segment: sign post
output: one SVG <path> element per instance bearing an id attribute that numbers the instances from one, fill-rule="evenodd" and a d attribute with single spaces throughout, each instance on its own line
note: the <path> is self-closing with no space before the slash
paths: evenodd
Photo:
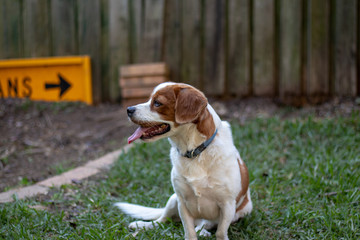
<path id="1" fill-rule="evenodd" d="M 60 57 L 44 58 L 24 59 L 0 60 L 0 98 L 28 98 L 32 100 L 57 101 L 81 101 L 89 104 L 93 104 L 92 95 L 91 73 L 90 56 L 78 56 L 74 57 Z"/>

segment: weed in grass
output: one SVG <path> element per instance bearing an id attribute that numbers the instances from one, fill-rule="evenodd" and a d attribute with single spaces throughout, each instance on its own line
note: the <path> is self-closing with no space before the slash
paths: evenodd
<path id="1" fill-rule="evenodd" d="M 22 186 L 27 186 L 32 184 L 32 180 L 31 182 L 27 177 L 20 177 L 19 180 L 19 185 Z"/>
<path id="2" fill-rule="evenodd" d="M 29 109 L 33 106 L 33 101 L 32 101 L 28 98 L 24 98 L 26 99 L 23 99 L 21 104 L 18 107 L 17 105 L 17 109 L 25 111 Z"/>
<path id="3" fill-rule="evenodd" d="M 321 119 L 312 118 L 282 121 L 276 118 L 264 119 L 257 119 L 242 125 L 233 122 L 233 135 L 235 143 L 247 165 L 250 172 L 250 184 L 254 209 L 251 214 L 230 227 L 229 232 L 230 239 L 360 239 L 360 147 L 360 119 L 358 114 L 349 118 Z M 133 219 L 120 213 L 112 204 L 118 201 L 125 201 L 153 207 L 163 207 L 169 197 L 173 192 L 170 181 L 171 164 L 168 157 L 170 145 L 165 139 L 151 144 L 140 143 L 119 158 L 111 170 L 94 179 L 75 186 L 66 185 L 58 189 L 53 189 L 50 198 L 21 200 L 11 203 L 0 205 L 0 238 L 10 239 L 178 239 L 183 239 L 183 229 L 181 223 L 172 221 L 162 225 L 157 229 L 139 232 L 135 238 L 127 226 Z M 43 205 L 51 210 L 46 211 L 29 208 L 34 205 Z M 214 237 L 199 239 L 216 239 Z"/>
<path id="4" fill-rule="evenodd" d="M 6 166 L 9 162 L 9 158 L 7 157 L 2 158 L 0 159 L 0 163 L 4 166 Z"/>
<path id="5" fill-rule="evenodd" d="M 64 164 L 62 163 L 58 163 L 56 164 L 55 164 L 51 166 L 50 167 L 50 168 L 52 171 L 53 172 L 57 175 L 61 174 L 74 168 L 72 167 L 74 166 L 64 166 Z"/>
<path id="6" fill-rule="evenodd" d="M 50 106 L 50 110 L 51 110 L 55 113 L 57 113 L 61 111 L 65 111 L 65 113 L 70 113 L 74 111 L 76 109 L 82 106 L 85 106 L 85 104 L 81 102 L 68 102 L 65 101 L 61 102 L 53 102 Z"/>

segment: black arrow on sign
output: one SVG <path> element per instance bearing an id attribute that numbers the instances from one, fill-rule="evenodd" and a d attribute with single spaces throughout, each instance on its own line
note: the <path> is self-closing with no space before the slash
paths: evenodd
<path id="1" fill-rule="evenodd" d="M 66 79 L 59 73 L 58 72 L 58 77 L 60 82 L 58 83 L 60 84 L 46 83 L 45 84 L 45 89 L 61 88 L 60 89 L 60 93 L 59 97 L 61 98 L 64 93 L 71 87 L 71 84 L 66 81 Z"/>

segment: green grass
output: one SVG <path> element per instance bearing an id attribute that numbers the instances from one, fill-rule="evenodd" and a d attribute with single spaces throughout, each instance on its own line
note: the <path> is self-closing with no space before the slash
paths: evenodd
<path id="1" fill-rule="evenodd" d="M 254 209 L 252 214 L 232 225 L 229 230 L 229 239 L 360 239 L 360 122 L 359 113 L 355 112 L 351 118 L 322 119 L 280 120 L 276 118 L 254 120 L 242 125 L 232 123 L 234 140 L 250 171 L 250 180 Z M 118 201 L 126 201 L 156 207 L 163 207 L 173 191 L 170 182 L 170 173 L 171 165 L 168 157 L 169 143 L 165 140 L 150 144 L 138 144 L 126 154 L 122 155 L 110 171 L 75 186 L 64 186 L 59 189 L 53 189 L 50 195 L 0 205 L 0 239 L 135 239 L 126 227 L 133 219 L 121 214 L 112 204 Z M 136 239 L 182 239 L 183 232 L 182 225 L 177 222 L 169 222 L 158 229 L 139 232 Z M 36 210 L 39 206 L 45 207 L 45 210 Z"/>
<path id="2" fill-rule="evenodd" d="M 73 166 L 69 166 L 65 165 L 64 164 L 60 162 L 50 166 L 50 168 L 52 171 L 53 172 L 57 175 L 59 175 L 70 170 L 74 168 Z"/>

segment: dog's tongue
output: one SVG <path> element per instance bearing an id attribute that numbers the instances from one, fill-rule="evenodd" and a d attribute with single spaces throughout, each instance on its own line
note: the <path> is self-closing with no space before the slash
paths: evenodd
<path id="1" fill-rule="evenodd" d="M 128 138 L 128 144 L 129 144 L 141 137 L 142 135 L 148 128 L 146 128 L 138 127 L 134 133 Z"/>

